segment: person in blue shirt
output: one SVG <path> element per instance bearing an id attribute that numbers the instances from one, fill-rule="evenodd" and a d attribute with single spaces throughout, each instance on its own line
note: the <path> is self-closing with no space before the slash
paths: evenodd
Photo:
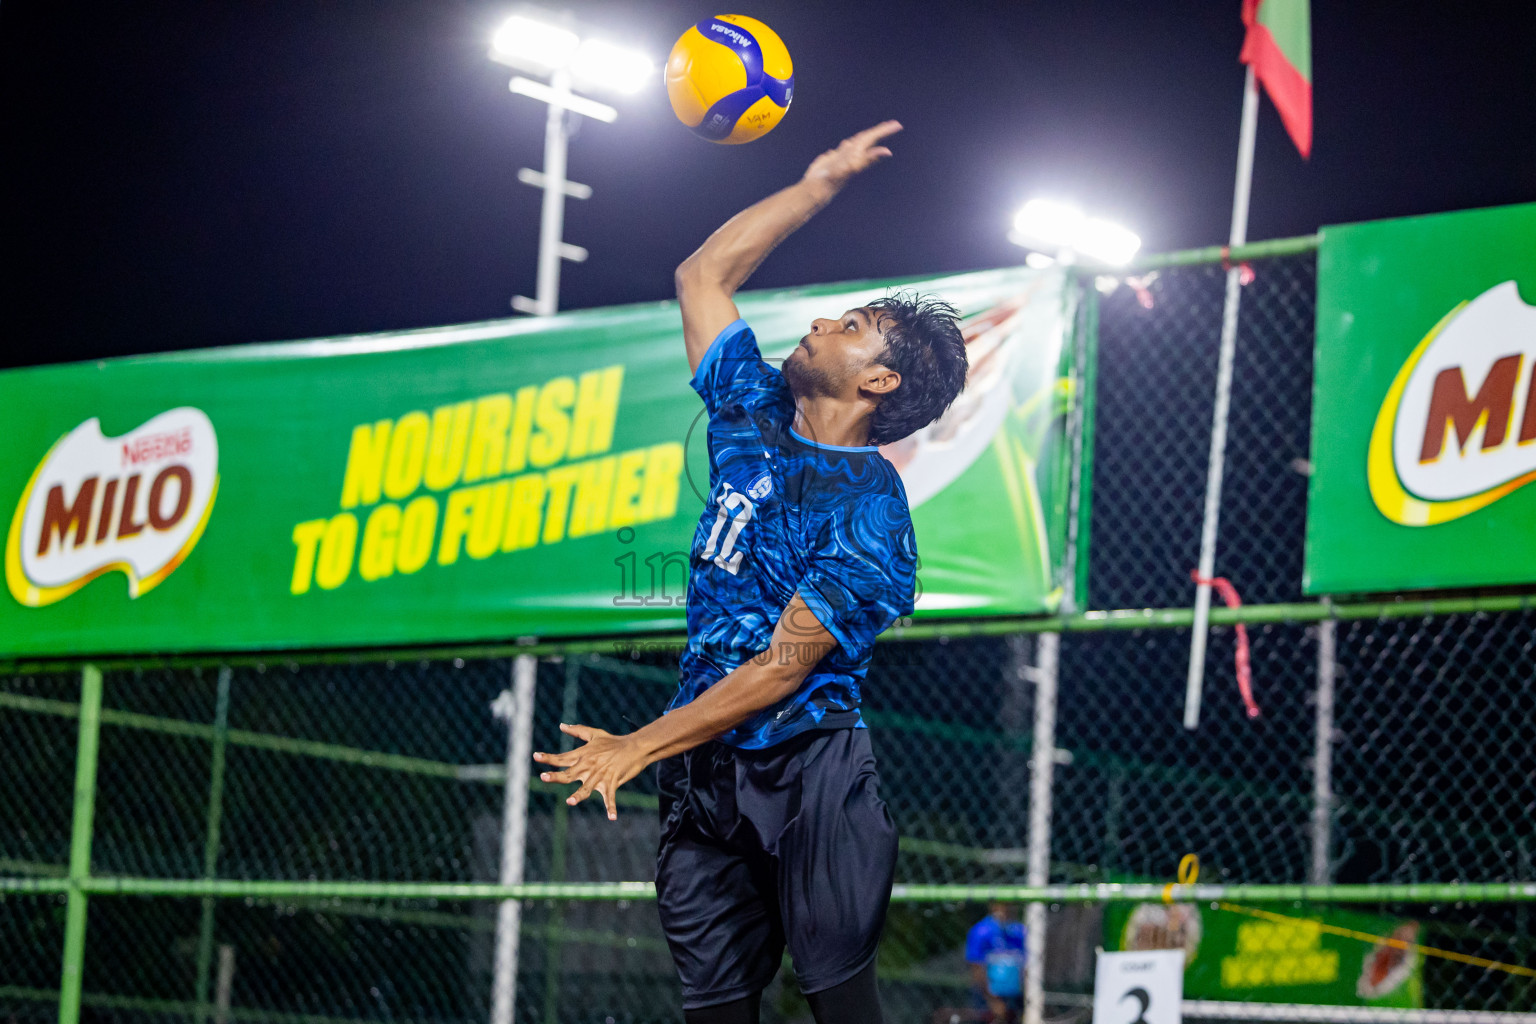
<path id="1" fill-rule="evenodd" d="M 1016 1021 L 1022 1009 L 1026 929 L 1016 918 L 1012 907 L 1002 901 L 990 904 L 988 915 L 969 930 L 966 942 L 966 960 L 970 966 L 972 1008 L 978 1015 L 978 1019 L 999 1024 Z"/>
<path id="2" fill-rule="evenodd" d="M 650 764 L 657 764 L 662 829 L 657 866 L 658 909 L 680 978 L 687 1024 L 756 1024 L 762 991 L 778 971 L 786 945 L 816 1021 L 858 1024 L 882 1021 L 873 963 L 894 876 L 898 836 L 883 801 L 860 705 L 876 636 L 914 608 L 917 550 L 904 487 L 880 449 L 938 420 L 964 386 L 968 364 L 954 307 L 922 296 L 889 296 L 810 324 L 810 331 L 778 368 L 765 362 L 732 297 L 771 250 L 824 206 L 855 176 L 891 153 L 882 143 L 901 126 L 887 121 L 816 157 L 800 180 L 742 212 L 721 227 L 675 272 L 686 354 L 708 416 L 710 491 L 693 536 L 687 597 L 688 636 L 678 692 L 663 717 L 624 736 L 570 723 L 560 727 L 583 744 L 564 754 L 536 753 L 545 782 L 579 783 L 568 804 L 599 794 L 614 819 L 616 790 Z"/>

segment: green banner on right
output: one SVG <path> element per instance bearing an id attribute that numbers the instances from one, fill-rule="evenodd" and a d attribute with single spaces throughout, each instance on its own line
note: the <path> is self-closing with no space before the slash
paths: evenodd
<path id="1" fill-rule="evenodd" d="M 1325 228 L 1319 253 L 1315 377 L 1304 588 L 1308 594 L 1353 593 L 1536 583 L 1536 474 L 1536 203 L 1507 207 Z"/>
<path id="2" fill-rule="evenodd" d="M 1132 951 L 1181 949 L 1185 952 L 1184 999 L 1222 1002 L 1418 1008 L 1424 1005 L 1423 955 L 1419 951 L 1427 942 L 1421 922 L 1330 907 L 1268 909 L 1220 903 L 1109 904 L 1104 915 L 1104 949 Z M 1232 1019 L 1264 1019 L 1260 1014 Z"/>

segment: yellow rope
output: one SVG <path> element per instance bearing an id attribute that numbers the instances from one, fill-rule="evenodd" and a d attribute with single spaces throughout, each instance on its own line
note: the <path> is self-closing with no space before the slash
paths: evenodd
<path id="1" fill-rule="evenodd" d="M 1340 936 L 1387 946 L 1465 964 L 1527 977 L 1536 977 L 1536 969 L 1513 964 L 1509 964 L 1432 947 L 1384 936 L 1379 936 L 1310 919 L 1295 918 L 1273 912 L 1218 901 L 1216 906 L 1224 910 L 1278 923 L 1304 922 L 1325 932 Z"/>

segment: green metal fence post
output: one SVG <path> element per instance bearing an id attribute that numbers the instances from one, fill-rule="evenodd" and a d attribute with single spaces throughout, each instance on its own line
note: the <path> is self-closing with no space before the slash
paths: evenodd
<path id="1" fill-rule="evenodd" d="M 1516 876 L 1523 878 L 1533 878 L 1533 862 L 1528 837 L 1522 836 L 1516 839 L 1517 859 Z M 1517 904 L 1516 917 L 1517 934 L 1531 935 L 1530 908 L 1526 903 Z"/>
<path id="2" fill-rule="evenodd" d="M 208 804 L 203 878 L 215 878 L 220 838 L 228 724 L 229 697 L 232 671 L 229 666 L 221 666 L 218 673 L 217 698 L 211 754 L 210 787 Z M 210 1011 L 209 992 L 214 933 L 215 900 L 211 897 L 203 897 L 196 965 L 196 1020 L 201 1024 L 206 1021 Z"/>
<path id="3" fill-rule="evenodd" d="M 1122 815 L 1124 808 L 1124 788 L 1126 780 L 1126 770 L 1117 762 L 1110 765 L 1108 772 L 1107 793 L 1100 861 L 1102 877 L 1113 878 L 1118 865 L 1118 855 L 1121 843 L 1120 836 Z"/>
<path id="4" fill-rule="evenodd" d="M 1077 390 L 1073 406 L 1076 424 L 1073 434 L 1072 488 L 1069 494 L 1068 530 L 1073 533 L 1067 556 L 1072 562 L 1073 602 L 1064 612 L 1070 615 L 1091 606 L 1088 585 L 1088 572 L 1090 565 L 1092 492 L 1095 445 L 1096 399 L 1100 295 L 1097 289 L 1083 282 L 1079 285 L 1084 288 L 1083 307 L 1075 337 L 1076 365 L 1074 372 Z"/>
<path id="5" fill-rule="evenodd" d="M 78 1024 L 81 1002 L 88 898 L 82 886 L 89 880 L 102 694 L 102 673 L 96 666 L 86 665 L 82 671 L 76 770 L 63 958 L 59 1005 L 59 1024 Z"/>

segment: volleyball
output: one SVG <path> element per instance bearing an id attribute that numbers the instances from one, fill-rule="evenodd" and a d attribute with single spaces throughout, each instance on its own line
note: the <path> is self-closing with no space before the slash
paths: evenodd
<path id="1" fill-rule="evenodd" d="M 698 136 L 714 143 L 737 144 L 753 141 L 774 128 L 786 113 L 793 93 L 792 63 L 787 48 L 775 32 L 761 21 L 741 15 L 720 15 L 700 21 L 686 30 L 673 46 L 664 71 L 668 94 L 675 115 Z"/>

